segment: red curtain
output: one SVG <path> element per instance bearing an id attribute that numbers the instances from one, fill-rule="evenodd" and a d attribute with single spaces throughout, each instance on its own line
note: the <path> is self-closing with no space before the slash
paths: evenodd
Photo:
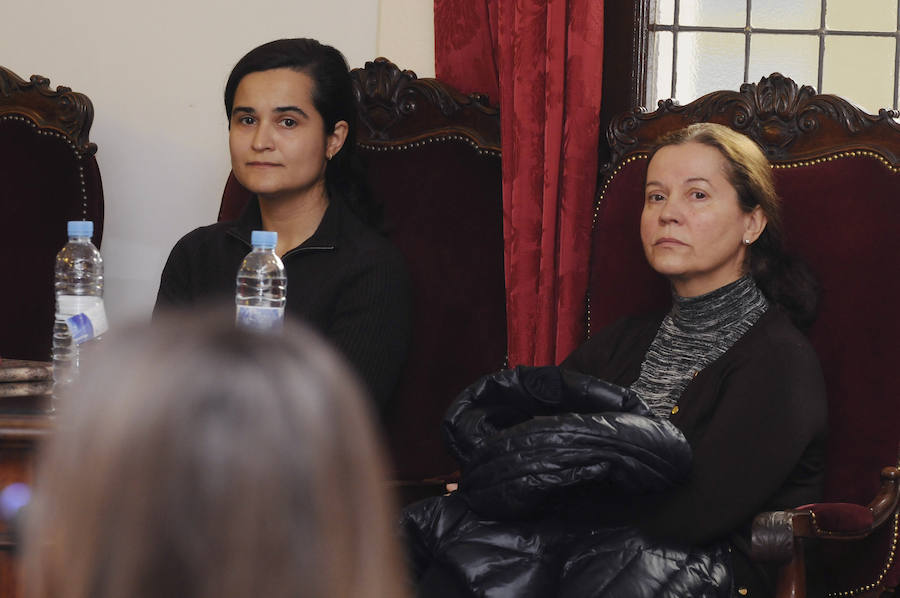
<path id="1" fill-rule="evenodd" d="M 503 161 L 503 199 L 509 357 L 509 364 L 540 365 L 559 362 L 584 338 L 590 228 L 597 169 L 598 121 L 601 94 L 603 38 L 603 0 L 435 0 L 435 49 L 437 77 L 465 92 L 487 92 L 494 101 L 500 95 Z"/>

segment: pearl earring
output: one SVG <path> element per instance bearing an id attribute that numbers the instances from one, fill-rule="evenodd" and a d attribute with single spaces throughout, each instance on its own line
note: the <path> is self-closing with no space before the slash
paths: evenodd
<path id="1" fill-rule="evenodd" d="M 743 239 L 743 244 L 747 246 L 749 246 L 751 243 L 752 242 L 748 239 Z"/>

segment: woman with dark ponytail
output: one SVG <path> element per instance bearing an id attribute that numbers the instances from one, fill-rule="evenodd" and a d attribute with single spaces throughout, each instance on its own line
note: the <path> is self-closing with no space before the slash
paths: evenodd
<path id="1" fill-rule="evenodd" d="M 749 531 L 754 516 L 763 511 L 791 508 L 821 500 L 824 476 L 826 405 L 823 377 L 814 349 L 800 331 L 814 320 L 818 294 L 816 282 L 803 265 L 785 253 L 780 208 L 770 164 L 751 139 L 719 124 L 699 123 L 662 137 L 649 160 L 640 233 L 648 263 L 671 282 L 674 303 L 668 315 L 645 318 L 626 318 L 597 333 L 563 362 L 562 366 L 633 389 L 659 417 L 667 418 L 683 432 L 693 452 L 692 474 L 676 488 L 623 507 L 616 520 L 634 524 L 653 537 L 700 545 L 726 540 L 732 545 L 735 583 L 740 595 L 771 596 L 774 573 L 750 562 Z"/>
<path id="2" fill-rule="evenodd" d="M 325 131 L 333 131 L 337 124 L 343 122 L 347 128 L 346 138 L 340 149 L 327 158 L 324 183 L 329 196 L 342 197 L 346 205 L 352 209 L 360 219 L 376 228 L 380 225 L 380 206 L 376 206 L 369 195 L 365 184 L 362 165 L 356 151 L 356 105 L 347 64 L 343 56 L 337 49 L 308 38 L 272 41 L 251 51 L 235 65 L 226 84 L 224 95 L 226 117 L 231 121 L 235 97 L 239 85 L 245 76 L 251 73 L 286 68 L 307 74 L 314 83 L 312 87 L 312 102 L 322 119 Z"/>
<path id="3" fill-rule="evenodd" d="M 355 149 L 356 106 L 348 66 L 341 52 L 314 39 L 280 39 L 255 48 L 238 61 L 226 82 L 224 99 L 233 172 L 238 181 L 255 195 L 238 220 L 199 228 L 182 238 L 173 249 L 162 274 L 155 312 L 208 300 L 233 297 L 238 266 L 249 251 L 251 230 L 268 230 L 278 232 L 276 251 L 283 259 L 288 279 L 286 313 L 304 318 L 333 342 L 356 368 L 380 407 L 390 398 L 404 363 L 410 334 L 410 296 L 408 276 L 401 254 L 378 232 L 379 212 L 367 195 Z"/>

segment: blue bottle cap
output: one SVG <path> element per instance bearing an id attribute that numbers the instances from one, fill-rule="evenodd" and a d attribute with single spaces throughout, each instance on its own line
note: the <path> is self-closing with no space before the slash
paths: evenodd
<path id="1" fill-rule="evenodd" d="M 258 247 L 268 249 L 274 249 L 277 243 L 277 232 L 273 231 L 255 230 L 251 234 L 251 243 L 254 248 Z"/>
<path id="2" fill-rule="evenodd" d="M 67 224 L 68 237 L 91 237 L 93 234 L 93 230 L 94 226 L 92 221 L 69 221 Z"/>

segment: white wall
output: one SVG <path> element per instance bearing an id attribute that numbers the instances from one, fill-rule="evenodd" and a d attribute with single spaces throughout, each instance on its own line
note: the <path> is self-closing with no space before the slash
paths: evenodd
<path id="1" fill-rule="evenodd" d="M 148 317 L 154 301 L 162 266 L 174 242 L 187 231 L 215 220 L 223 186 L 230 168 L 222 93 L 229 70 L 245 52 L 263 42 L 282 37 L 313 37 L 341 49 L 352 68 L 380 54 L 377 43 L 379 14 L 396 14 L 401 3 L 417 2 L 421 21 L 410 30 L 432 28 L 431 0 L 370 0 L 152 0 L 81 0 L 75 3 L 64 0 L 0 0 L 0 63 L 26 79 L 34 73 L 49 77 L 52 86 L 64 85 L 90 96 L 96 112 L 90 139 L 99 146 L 97 157 L 103 179 L 106 213 L 102 252 L 105 262 L 107 311 L 112 325 L 128 319 Z M 403 57 L 388 56 L 402 65 Z"/>
<path id="2" fill-rule="evenodd" d="M 433 8 L 434 0 L 381 0 L 377 38 L 377 54 L 391 60 L 401 68 L 414 71 L 419 78 L 434 77 L 435 72 L 434 55 L 434 13 Z"/>

